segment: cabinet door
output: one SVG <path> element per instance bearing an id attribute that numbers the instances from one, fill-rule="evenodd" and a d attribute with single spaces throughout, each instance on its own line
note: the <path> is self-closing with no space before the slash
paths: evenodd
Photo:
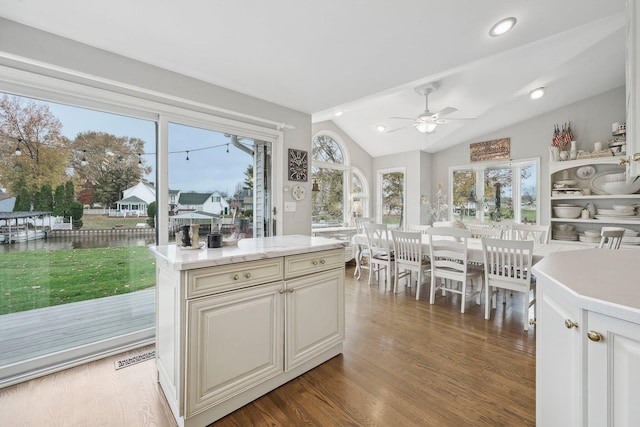
<path id="1" fill-rule="evenodd" d="M 581 425 L 581 370 L 580 331 L 582 327 L 580 317 L 581 311 L 567 298 L 560 294 L 551 293 L 545 288 L 539 284 L 538 288 L 536 306 L 537 313 L 536 336 L 536 375 L 537 425 L 565 427 Z M 578 323 L 576 326 L 569 322 Z M 539 281 L 545 280 L 539 277 Z"/>
<path id="2" fill-rule="evenodd" d="M 234 292 L 196 299 L 188 302 L 187 348 L 186 397 L 186 418 L 210 407 L 283 372 L 283 338 L 284 334 L 282 296 L 283 282 L 255 287 Z"/>
<path id="3" fill-rule="evenodd" d="M 640 325 L 596 313 L 588 312 L 589 332 L 594 332 L 598 334 L 591 338 L 586 337 L 588 352 L 588 417 L 590 426 L 637 426 L 640 419 Z"/>
<path id="4" fill-rule="evenodd" d="M 344 322 L 344 267 L 304 277 L 286 282 L 286 335 L 285 339 L 286 353 L 286 370 L 292 369 L 344 340 L 345 327 Z"/>
<path id="5" fill-rule="evenodd" d="M 640 60 L 640 32 L 638 28 L 640 24 L 640 8 L 637 0 L 627 0 L 627 20 L 626 67 L 626 108 L 627 112 L 626 123 L 627 146 L 626 151 L 629 159 L 628 170 L 628 180 L 640 175 L 640 87 L 637 80 L 640 76 L 639 64 Z"/>

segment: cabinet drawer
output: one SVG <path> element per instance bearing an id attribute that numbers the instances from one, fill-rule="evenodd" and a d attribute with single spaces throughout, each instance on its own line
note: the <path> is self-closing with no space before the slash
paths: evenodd
<path id="1" fill-rule="evenodd" d="M 264 260 L 245 262 L 227 265 L 191 270 L 187 272 L 187 298 L 190 298 L 219 293 L 223 292 L 276 281 L 283 279 L 283 263 L 282 258 L 274 258 Z"/>
<path id="2" fill-rule="evenodd" d="M 303 275 L 310 274 L 344 266 L 344 249 L 336 249 L 325 251 L 308 253 L 297 255 L 285 256 L 285 278 L 297 277 Z"/>

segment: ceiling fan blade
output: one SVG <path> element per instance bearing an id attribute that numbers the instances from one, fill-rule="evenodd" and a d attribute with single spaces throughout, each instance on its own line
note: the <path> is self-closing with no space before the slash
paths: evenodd
<path id="1" fill-rule="evenodd" d="M 393 129 L 386 132 L 384 133 L 392 133 L 401 130 L 411 127 L 415 126 L 415 124 L 411 124 L 409 125 L 403 126 L 399 128 Z"/>
<path id="2" fill-rule="evenodd" d="M 447 107 L 445 108 L 432 114 L 437 118 L 439 118 L 450 114 L 456 111 L 457 111 L 457 109 L 452 107 Z"/>
<path id="3" fill-rule="evenodd" d="M 443 118 L 438 120 L 442 120 L 442 122 L 438 121 L 438 123 L 445 123 L 451 121 L 471 121 L 477 119 L 475 118 L 464 118 L 462 117 L 458 118 L 451 117 L 449 118 Z"/>
<path id="4" fill-rule="evenodd" d="M 390 117 L 390 119 L 394 119 L 407 120 L 415 121 L 415 116 L 414 118 L 404 117 Z"/>

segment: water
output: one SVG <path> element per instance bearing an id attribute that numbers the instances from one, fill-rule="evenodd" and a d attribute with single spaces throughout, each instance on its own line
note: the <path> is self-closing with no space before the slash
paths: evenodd
<path id="1" fill-rule="evenodd" d="M 142 246 L 147 246 L 155 243 L 155 236 L 145 236 L 137 235 L 133 236 L 119 235 L 100 235 L 98 236 L 85 236 L 81 237 L 77 236 L 67 238 L 61 237 L 42 239 L 16 243 L 0 245 L 0 253 L 4 253 L 20 251 L 49 251 L 65 249 L 79 249 L 100 248 L 119 247 Z"/>

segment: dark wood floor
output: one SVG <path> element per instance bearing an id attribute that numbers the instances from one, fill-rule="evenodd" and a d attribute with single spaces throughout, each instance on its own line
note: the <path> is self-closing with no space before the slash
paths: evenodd
<path id="1" fill-rule="evenodd" d="M 329 426 L 360 425 L 396 426 L 535 426 L 535 331 L 523 332 L 518 295 L 510 296 L 506 308 L 500 303 L 490 322 L 484 320 L 482 307 L 469 300 L 465 315 L 459 312 L 458 296 L 438 297 L 435 305 L 428 304 L 428 289 L 421 289 L 421 301 L 415 301 L 415 292 L 394 294 L 352 279 L 353 268 L 348 268 L 346 285 L 346 338 L 344 353 L 218 421 L 214 426 L 278 426 L 301 425 Z M 144 362 L 116 371 L 113 366 L 116 356 L 0 390 L 0 412 L 3 426 L 175 426 L 155 379 L 154 361 Z"/>

